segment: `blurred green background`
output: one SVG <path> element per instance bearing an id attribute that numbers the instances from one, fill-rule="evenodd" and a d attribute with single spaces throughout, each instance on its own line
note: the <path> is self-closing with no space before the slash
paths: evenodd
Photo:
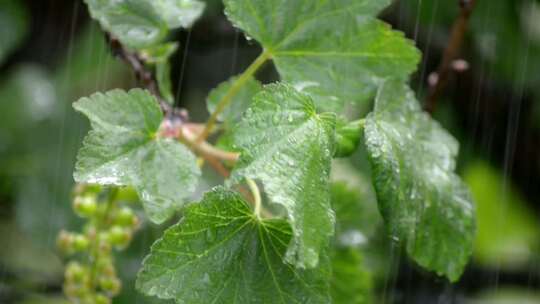
<path id="1" fill-rule="evenodd" d="M 470 65 L 468 70 L 453 74 L 439 101 L 434 115 L 461 143 L 460 174 L 472 190 L 478 212 L 478 230 L 473 258 L 461 281 L 452 285 L 417 268 L 384 236 L 369 180 L 369 169 L 362 150 L 351 160 L 336 161 L 333 179 L 343 183 L 335 184 L 334 195 L 351 190 L 362 203 L 362 208 L 336 212 L 362 214 L 363 224 L 349 223 L 361 231 L 364 237 L 359 244 L 365 253 L 365 257 L 357 257 L 369 270 L 360 278 L 373 292 L 372 303 L 540 303 L 540 0 L 478 0 L 461 55 Z M 71 210 L 72 171 L 76 152 L 88 127 L 86 121 L 72 110 L 71 103 L 82 96 L 111 88 L 129 88 L 137 85 L 130 70 L 111 56 L 102 32 L 89 18 L 84 4 L 78 0 L 0 0 L 0 245 L 0 303 L 63 303 L 61 289 L 64 258 L 55 249 L 55 236 L 61 228 L 77 229 L 80 223 Z M 206 15 L 189 31 L 179 31 L 174 34 L 181 46 L 174 58 L 173 80 L 177 105 L 188 109 L 193 120 L 203 120 L 206 116 L 205 95 L 216 85 L 246 68 L 259 52 L 258 46 L 247 40 L 225 20 L 220 1 L 207 0 Z M 421 100 L 425 100 L 428 75 L 437 68 L 448 40 L 451 27 L 459 12 L 458 0 L 402 0 L 396 2 L 383 13 L 384 19 L 416 41 L 425 56 L 412 82 Z M 163 228 L 144 223 L 130 248 L 118 258 L 124 283 L 122 294 L 113 303 L 158 303 L 133 291 L 133 281 L 142 259 Z M 277 77 L 271 66 L 262 72 L 262 80 L 271 81 Z"/>

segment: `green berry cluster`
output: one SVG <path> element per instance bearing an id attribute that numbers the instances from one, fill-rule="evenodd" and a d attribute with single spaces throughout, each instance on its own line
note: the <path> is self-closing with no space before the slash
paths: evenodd
<path id="1" fill-rule="evenodd" d="M 83 304 L 90 303 L 102 304 L 111 303 L 111 299 L 119 293 L 121 288 L 121 282 L 118 278 L 114 264 L 113 249 L 120 250 L 125 249 L 129 244 L 135 231 L 139 225 L 139 219 L 130 207 L 122 203 L 117 188 L 102 189 L 101 187 L 85 185 L 78 185 L 74 191 L 73 208 L 76 214 L 86 221 L 81 232 L 73 232 L 61 231 L 58 236 L 57 244 L 60 251 L 73 259 L 67 265 L 65 271 L 64 291 L 67 297 L 74 303 L 79 303 Z"/>

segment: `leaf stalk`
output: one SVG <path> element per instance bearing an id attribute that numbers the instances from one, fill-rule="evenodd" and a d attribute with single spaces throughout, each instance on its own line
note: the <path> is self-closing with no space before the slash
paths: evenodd
<path id="1" fill-rule="evenodd" d="M 189 128 L 183 127 L 181 133 L 181 138 L 185 140 L 194 150 L 200 154 L 207 155 L 211 156 L 217 159 L 233 162 L 237 162 L 240 156 L 240 153 L 226 151 L 219 149 L 205 141 L 199 142 L 195 141 L 197 140 L 196 134 L 192 132 Z"/>
<path id="2" fill-rule="evenodd" d="M 271 58 L 271 53 L 265 50 L 241 75 L 233 84 L 227 92 L 221 99 L 218 103 L 215 110 L 211 115 L 207 122 L 203 131 L 199 136 L 196 141 L 196 143 L 200 143 L 204 141 L 212 131 L 217 121 L 219 114 L 221 114 L 231 102 L 233 98 L 240 90 L 243 86 L 261 67 L 265 62 Z"/>
<path id="3" fill-rule="evenodd" d="M 251 179 L 246 177 L 246 182 L 253 196 L 254 202 L 253 200 L 254 206 L 254 212 L 258 219 L 261 219 L 261 215 L 262 205 L 261 195 L 258 187 L 254 180 Z"/>

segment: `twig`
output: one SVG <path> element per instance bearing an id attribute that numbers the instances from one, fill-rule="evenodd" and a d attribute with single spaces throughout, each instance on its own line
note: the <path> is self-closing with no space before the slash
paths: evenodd
<path id="1" fill-rule="evenodd" d="M 114 55 L 119 57 L 131 67 L 134 72 L 137 79 L 158 101 L 160 106 L 166 117 L 162 124 L 160 132 L 162 136 L 177 138 L 186 144 L 201 157 L 217 172 L 225 178 L 230 177 L 230 171 L 225 167 L 221 161 L 225 161 L 236 162 L 239 158 L 240 154 L 221 150 L 213 146 L 204 140 L 212 132 L 217 120 L 217 116 L 230 101 L 230 100 L 237 92 L 243 83 L 249 79 L 268 58 L 266 52 L 251 66 L 243 76 L 238 79 L 236 84 L 226 97 L 218 106 L 218 108 L 206 125 L 201 125 L 190 123 L 187 111 L 174 108 L 164 100 L 159 90 L 159 86 L 156 80 L 153 71 L 147 68 L 143 59 L 136 53 L 128 50 L 116 39 L 106 32 L 106 38 Z M 271 213 L 264 209 L 261 205 L 260 193 L 254 194 L 238 185 L 237 189 L 250 203 L 254 204 L 258 215 L 271 217 Z"/>
<path id="2" fill-rule="evenodd" d="M 465 35 L 467 31 L 469 20 L 473 11 L 476 1 L 477 0 L 458 0 L 460 7 L 460 14 L 453 25 L 449 42 L 444 52 L 443 58 L 436 72 L 429 76 L 433 83 L 430 83 L 430 90 L 425 107 L 426 111 L 432 113 L 436 106 L 437 100 L 442 91 L 445 87 L 452 70 L 452 64 L 457 58 L 461 49 Z"/>
<path id="3" fill-rule="evenodd" d="M 197 130 L 201 130 L 199 124 L 187 123 L 176 117 L 167 117 L 161 124 L 158 136 L 177 139 L 182 142 L 198 155 L 200 156 L 220 174 L 227 179 L 230 174 L 229 170 L 221 163 L 221 160 L 236 162 L 239 157 L 239 153 L 233 153 L 221 150 L 211 145 L 205 141 L 205 142 L 198 144 L 195 141 L 197 134 Z"/>
<path id="4" fill-rule="evenodd" d="M 195 150 L 199 152 L 203 158 L 221 174 L 225 177 L 229 175 L 228 171 L 218 160 L 224 160 L 236 162 L 240 154 L 219 150 L 205 141 L 195 144 L 196 137 L 190 130 L 194 125 L 188 123 L 188 116 L 187 111 L 180 109 L 175 109 L 165 101 L 161 95 L 158 84 L 155 78 L 154 73 L 145 66 L 144 61 L 137 53 L 129 51 L 122 45 L 120 41 L 116 39 L 107 33 L 106 36 L 113 53 L 127 63 L 131 67 L 134 72 L 136 77 L 149 92 L 156 97 L 163 111 L 169 120 L 173 122 L 172 125 L 177 126 L 183 131 L 181 135 L 188 141 Z M 203 130 L 195 134 L 202 134 L 205 128 Z"/>
<path id="5" fill-rule="evenodd" d="M 161 94 L 154 74 L 145 64 L 144 60 L 135 52 L 130 51 L 123 46 L 119 40 L 106 33 L 106 38 L 113 54 L 121 59 L 130 66 L 134 73 L 136 78 L 150 93 L 156 97 L 163 112 L 168 116 L 172 115 L 177 116 L 187 116 L 186 112 L 183 110 L 175 109 L 168 103 L 164 100 Z"/>
<path id="6" fill-rule="evenodd" d="M 143 59 L 136 53 L 128 50 L 123 46 L 119 40 L 106 33 L 106 38 L 114 55 L 119 57 L 131 67 L 137 79 L 150 93 L 156 97 L 162 110 L 166 116 L 166 121 L 172 126 L 179 126 L 181 129 L 183 125 L 188 125 L 188 115 L 186 110 L 174 108 L 164 100 L 160 93 L 158 84 L 155 78 L 153 71 L 149 70 L 146 66 Z M 216 156 L 220 156 L 229 160 L 236 160 L 235 155 L 215 149 L 205 141 L 204 145 L 191 145 L 194 149 L 200 152 L 201 157 L 219 173 L 224 177 L 228 178 L 230 173 Z M 171 132 L 170 129 L 165 132 Z"/>
<path id="7" fill-rule="evenodd" d="M 94 290 L 98 284 L 97 280 L 97 276 L 98 266 L 97 261 L 99 256 L 100 244 L 102 236 L 101 232 L 106 228 L 109 223 L 110 219 L 110 212 L 114 205 L 117 197 L 118 192 L 118 188 L 113 187 L 109 191 L 105 211 L 98 219 L 96 223 L 94 237 L 92 241 L 92 246 L 90 254 L 90 261 L 91 266 L 90 277 L 90 284 Z"/>
<path id="8" fill-rule="evenodd" d="M 202 132 L 200 124 L 186 123 L 179 119 L 173 117 L 164 120 L 160 127 L 159 136 L 178 139 L 192 149 L 193 151 L 202 156 L 208 156 L 215 159 L 235 163 L 240 158 L 240 153 L 225 151 L 218 148 L 205 141 L 197 144 L 196 140 L 201 131 Z"/>
<path id="9" fill-rule="evenodd" d="M 230 171 L 217 159 L 216 158 L 206 154 L 200 154 L 200 155 L 212 168 L 226 179 L 230 177 Z"/>
<path id="10" fill-rule="evenodd" d="M 240 153 L 230 152 L 221 150 L 217 148 L 205 141 L 198 143 L 196 142 L 197 138 L 197 134 L 192 132 L 185 124 L 181 129 L 181 133 L 180 136 L 188 142 L 195 150 L 201 154 L 208 155 L 218 159 L 232 162 L 236 162 L 240 157 Z"/>

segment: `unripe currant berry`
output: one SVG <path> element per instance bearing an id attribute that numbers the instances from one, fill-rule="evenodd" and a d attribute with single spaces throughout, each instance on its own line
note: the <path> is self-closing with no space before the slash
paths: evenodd
<path id="1" fill-rule="evenodd" d="M 96 297 L 95 295 L 91 293 L 88 293 L 84 295 L 78 298 L 80 299 L 77 301 L 76 302 L 80 304 L 93 304 L 97 303 L 95 301 Z"/>
<path id="2" fill-rule="evenodd" d="M 116 199 L 125 203 L 135 203 L 139 202 L 139 198 L 137 192 L 131 187 L 120 187 L 117 192 Z"/>
<path id="3" fill-rule="evenodd" d="M 87 237 L 83 235 L 79 234 L 77 234 L 73 236 L 73 249 L 76 251 L 83 251 L 89 248 L 89 241 Z"/>
<path id="4" fill-rule="evenodd" d="M 92 196 L 76 196 L 73 202 L 73 208 L 76 214 L 80 216 L 81 217 L 85 218 L 93 216 L 96 212 L 97 208 L 97 204 L 96 199 Z"/>
<path id="5" fill-rule="evenodd" d="M 100 232 L 99 235 L 99 251 L 101 256 L 109 255 L 112 249 L 112 244 L 110 240 L 110 234 L 107 232 Z"/>
<path id="6" fill-rule="evenodd" d="M 111 299 L 106 296 L 102 294 L 96 294 L 94 297 L 94 303 L 97 304 L 111 304 Z"/>
<path id="7" fill-rule="evenodd" d="M 113 277 L 117 276 L 116 275 L 116 271 L 112 260 L 110 256 L 107 256 L 103 257 L 99 257 L 96 263 L 97 270 L 100 276 Z"/>
<path id="8" fill-rule="evenodd" d="M 96 239 L 97 233 L 96 227 L 92 224 L 86 225 L 83 231 L 84 233 L 90 241 L 92 241 Z"/>
<path id="9" fill-rule="evenodd" d="M 108 294 L 112 296 L 116 295 L 120 292 L 121 288 L 121 283 L 119 279 L 115 277 L 104 277 L 100 279 L 99 284 L 101 289 Z"/>
<path id="10" fill-rule="evenodd" d="M 117 248 L 122 249 L 126 247 L 128 245 L 132 238 L 132 233 L 130 229 L 125 228 L 118 226 L 114 226 L 109 230 L 108 234 L 108 238 L 111 244 Z"/>
<path id="11" fill-rule="evenodd" d="M 102 186 L 94 184 L 78 184 L 74 187 L 73 192 L 73 196 L 77 196 L 90 195 L 95 196 L 99 194 L 102 188 Z"/>
<path id="12" fill-rule="evenodd" d="M 139 219 L 129 207 L 124 207 L 120 209 L 119 209 L 115 215 L 114 222 L 114 224 L 124 227 L 135 228 L 137 228 L 139 221 Z"/>
<path id="13" fill-rule="evenodd" d="M 74 299 L 78 298 L 79 289 L 78 285 L 71 283 L 69 283 L 66 281 L 63 286 L 63 291 L 66 296 L 70 299 L 74 300 Z"/>
<path id="14" fill-rule="evenodd" d="M 80 284 L 84 285 L 87 281 L 89 278 L 89 274 L 90 276 L 89 270 L 84 267 L 80 263 L 72 261 L 66 266 L 65 275 L 66 283 L 69 287 L 70 284 Z"/>
<path id="15" fill-rule="evenodd" d="M 74 250 L 73 246 L 74 240 L 73 234 L 70 233 L 64 230 L 61 230 L 57 238 L 57 246 L 60 251 L 66 254 L 72 254 Z"/>

